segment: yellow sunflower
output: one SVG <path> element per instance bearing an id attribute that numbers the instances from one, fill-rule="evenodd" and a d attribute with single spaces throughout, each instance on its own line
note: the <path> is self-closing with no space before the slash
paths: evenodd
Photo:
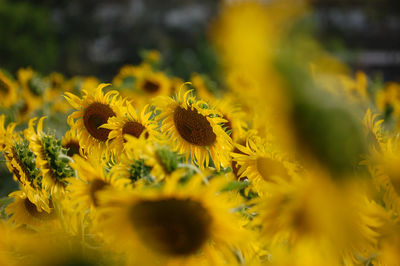
<path id="1" fill-rule="evenodd" d="M 238 104 L 238 102 L 234 99 L 233 95 L 228 94 L 224 95 L 224 99 L 215 101 L 215 108 L 221 113 L 223 118 L 227 120 L 227 122 L 223 123 L 223 127 L 229 134 L 233 141 L 237 141 L 242 139 L 245 137 L 245 133 L 248 128 L 247 122 L 245 120 L 246 115 Z"/>
<path id="2" fill-rule="evenodd" d="M 215 99 L 215 97 L 213 94 L 212 89 L 216 90 L 216 84 L 212 82 L 209 78 L 203 75 L 197 74 L 199 73 L 193 73 L 191 77 L 191 82 L 196 92 L 196 96 L 200 99 L 208 101 L 211 101 Z"/>
<path id="3" fill-rule="evenodd" d="M 151 71 L 144 72 L 143 75 L 138 78 L 136 86 L 138 93 L 144 95 L 148 97 L 154 97 L 160 95 L 164 95 L 169 96 L 171 93 L 171 84 L 169 78 L 162 72 L 154 72 L 150 70 Z"/>
<path id="4" fill-rule="evenodd" d="M 8 141 L 12 139 L 13 139 L 14 134 L 14 130 L 16 126 L 16 123 L 10 123 L 5 127 L 6 116 L 4 115 L 0 115 L 0 151 L 4 150 Z"/>
<path id="5" fill-rule="evenodd" d="M 139 77 L 143 75 L 143 73 L 150 71 L 151 67 L 147 64 L 142 64 L 138 66 L 128 65 L 126 65 L 121 68 L 119 72 L 114 78 L 112 82 L 113 86 L 114 86 L 120 90 L 122 95 L 124 91 L 132 91 L 135 87 L 135 83 Z"/>
<path id="6" fill-rule="evenodd" d="M 159 97 L 155 99 L 155 105 L 161 112 L 158 118 L 162 124 L 161 130 L 171 142 L 173 149 L 186 156 L 186 160 L 190 159 L 202 169 L 209 166 L 210 159 L 218 171 L 221 166 L 225 167 L 229 165 L 230 158 L 229 153 L 232 147 L 232 141 L 228 134 L 224 131 L 221 125 L 227 122 L 215 109 L 210 107 L 206 102 L 198 100 L 192 95 L 190 90 L 185 93 L 181 90 L 176 100 L 170 97 Z"/>
<path id="7" fill-rule="evenodd" d="M 18 100 L 18 87 L 16 83 L 3 72 L 5 71 L 0 70 L 0 107 L 4 107 L 7 108 L 15 104 Z"/>
<path id="8" fill-rule="evenodd" d="M 82 99 L 73 94 L 67 92 L 65 97 L 70 104 L 77 110 L 68 117 L 68 122 L 71 126 L 73 130 L 77 130 L 81 137 L 81 141 L 80 143 L 85 152 L 90 153 L 96 153 L 100 155 L 104 154 L 107 149 L 107 142 L 109 134 L 112 130 L 100 127 L 107 123 L 108 119 L 115 116 L 120 112 L 119 110 L 122 103 L 118 96 L 118 92 L 114 90 L 110 91 L 103 95 L 103 88 L 107 87 L 110 84 L 100 84 L 97 89 L 90 92 L 83 90 L 83 95 Z"/>
<path id="9" fill-rule="evenodd" d="M 345 265 L 357 265 L 364 260 L 370 258 L 377 252 L 379 233 L 385 215 L 382 207 L 366 198 L 365 192 L 359 187 L 354 187 L 350 189 L 335 186 L 323 173 L 319 173 L 315 176 L 305 175 L 301 177 L 294 177 L 288 181 L 275 175 L 274 182 L 263 183 L 264 194 L 254 202 L 258 202 L 254 210 L 259 213 L 252 222 L 261 226 L 261 236 L 270 249 L 273 264 L 293 265 L 300 265 L 297 260 L 302 259 L 307 265 L 314 260 L 315 265 L 320 265 L 324 257 L 327 265 L 337 265 L 341 262 Z M 311 247 L 305 254 L 305 247 Z"/>
<path id="10" fill-rule="evenodd" d="M 12 192 L 9 196 L 16 200 L 5 208 L 7 214 L 12 216 L 8 220 L 16 226 L 26 225 L 34 228 L 49 225 L 54 223 L 57 217 L 56 213 L 50 200 L 49 205 L 43 205 L 40 207 L 33 202 L 27 197 L 27 193 L 23 190 Z"/>
<path id="11" fill-rule="evenodd" d="M 74 162 L 71 163 L 72 168 L 77 171 L 77 178 L 68 178 L 67 180 L 69 184 L 67 188 L 68 205 L 77 212 L 84 213 L 88 211 L 92 214 L 94 214 L 95 209 L 99 207 L 98 192 L 102 190 L 110 188 L 123 189 L 125 183 L 106 173 L 103 163 L 95 157 L 87 160 L 77 155 L 73 156 Z"/>
<path id="12" fill-rule="evenodd" d="M 43 133 L 43 122 L 46 117 L 39 118 L 36 131 L 34 127 L 37 118 L 34 118 L 29 121 L 29 126 L 24 132 L 25 137 L 29 142 L 29 146 L 36 156 L 36 165 L 41 171 L 43 176 L 42 183 L 44 189 L 50 192 L 53 197 L 63 196 L 67 183 L 66 179 L 75 175 L 74 173 L 68 164 L 70 159 L 67 155 L 67 150 L 61 146 L 61 141 L 56 138 L 54 134 Z"/>
<path id="13" fill-rule="evenodd" d="M 22 89 L 21 93 L 24 100 L 24 103 L 20 109 L 19 112 L 20 119 L 24 120 L 30 117 L 33 111 L 43 106 L 44 96 L 48 88 L 48 84 L 39 76 L 40 75 L 31 69 L 33 68 L 20 68 L 17 74 L 19 83 Z"/>
<path id="14" fill-rule="evenodd" d="M 398 166 L 400 162 L 400 158 L 399 154 L 400 150 L 400 143 L 397 137 L 392 138 L 388 138 L 386 142 L 381 144 L 379 150 L 371 149 L 370 153 L 360 164 L 366 166 L 372 178 L 373 183 L 375 186 L 378 193 L 386 208 L 395 212 L 400 213 L 400 170 Z"/>
<path id="15" fill-rule="evenodd" d="M 299 165 L 290 160 L 269 143 L 257 136 L 249 134 L 245 146 L 239 144 L 235 144 L 238 151 L 231 153 L 232 159 L 236 162 L 239 169 L 236 173 L 241 177 L 247 177 L 251 181 L 257 183 L 263 180 L 266 181 L 271 181 L 273 176 L 279 176 L 288 179 L 292 176 L 298 174 L 301 169 Z"/>
<path id="16" fill-rule="evenodd" d="M 179 181 L 185 175 L 185 171 L 179 170 L 171 175 L 161 188 L 156 187 L 150 188 L 145 186 L 123 193 L 117 193 L 110 191 L 102 193 L 99 197 L 103 207 L 102 212 L 104 222 L 103 226 L 109 241 L 117 240 L 125 245 L 120 245 L 116 248 L 125 252 L 131 265 L 188 265 L 196 262 L 198 266 L 209 262 L 233 264 L 237 263 L 233 247 L 239 248 L 243 240 L 243 232 L 239 225 L 240 216 L 231 210 L 237 206 L 231 201 L 229 193 L 219 193 L 222 187 L 222 181 L 213 179 L 208 185 L 203 184 L 203 177 L 198 174 L 183 184 Z M 225 261 L 217 261 L 223 257 Z M 221 254 L 220 258 L 215 254 Z"/>
<path id="17" fill-rule="evenodd" d="M 154 143 L 148 140 L 145 140 L 144 135 L 139 138 L 129 137 L 128 135 L 126 145 L 124 151 L 119 158 L 119 163 L 112 168 L 110 174 L 117 177 L 125 179 L 124 183 L 127 184 L 137 185 L 139 183 L 151 183 L 156 181 L 158 182 L 164 179 L 170 173 L 171 169 L 175 170 L 177 167 L 178 161 L 177 157 L 170 153 L 166 154 L 164 153 L 169 151 L 160 148 L 156 148 Z M 166 160 L 170 160 L 167 163 Z"/>
<path id="18" fill-rule="evenodd" d="M 396 118 L 400 113 L 400 84 L 394 82 L 390 82 L 385 85 L 383 89 L 379 90 L 376 95 L 376 105 L 380 111 L 384 113 L 393 114 Z"/>
<path id="19" fill-rule="evenodd" d="M 138 138 L 144 133 L 146 139 L 149 138 L 152 140 L 156 140 L 160 134 L 156 129 L 158 125 L 154 121 L 149 119 L 153 113 L 149 108 L 149 105 L 146 105 L 139 114 L 137 112 L 130 102 L 126 102 L 126 105 L 121 107 L 120 112 L 114 117 L 110 117 L 107 123 L 100 127 L 110 130 L 108 137 L 110 144 L 110 149 L 114 150 L 118 152 L 123 151 L 125 146 L 126 140 L 123 136 L 128 135 Z"/>
<path id="20" fill-rule="evenodd" d="M 67 149 L 67 155 L 72 158 L 73 155 L 77 154 L 82 156 L 86 156 L 85 152 L 81 146 L 80 143 L 80 138 L 79 133 L 75 130 L 71 129 L 66 132 L 63 137 L 61 143 L 64 148 Z"/>
<path id="21" fill-rule="evenodd" d="M 88 92 L 92 92 L 91 91 L 96 89 L 99 83 L 99 79 L 97 77 L 91 76 L 75 76 L 65 82 L 63 88 L 64 86 L 64 91 L 76 94 L 77 95 L 81 95 L 81 94 L 84 90 Z"/>
<path id="22" fill-rule="evenodd" d="M 16 180 L 24 191 L 29 200 L 40 208 L 43 208 L 49 204 L 49 194 L 43 191 L 42 182 L 42 175 L 40 169 L 36 167 L 36 157 L 32 151 L 30 150 L 28 142 L 22 139 L 17 135 L 15 134 L 13 139 L 8 142 L 4 151 L 4 155 L 7 160 L 6 163 L 8 169 L 13 174 L 14 180 Z"/>
<path id="23" fill-rule="evenodd" d="M 366 133 L 367 139 L 368 144 L 373 148 L 378 151 L 382 150 L 381 149 L 381 146 L 384 145 L 385 139 L 382 128 L 382 123 L 385 121 L 382 119 L 377 120 L 379 114 L 372 114 L 371 110 L 368 108 L 365 114 L 363 119 L 363 123 L 364 129 Z"/>

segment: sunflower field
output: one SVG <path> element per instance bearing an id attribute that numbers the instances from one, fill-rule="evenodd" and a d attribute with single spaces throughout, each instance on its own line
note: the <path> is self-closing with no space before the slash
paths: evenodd
<path id="1" fill-rule="evenodd" d="M 172 74 L 163 62 L 163 54 L 156 50 L 143 50 L 141 64 L 124 64 L 111 80 L 103 80 L 95 76 L 67 76 L 57 72 L 45 75 L 31 67 L 21 67 L 14 73 L 0 68 L 0 183 L 12 188 L 0 200 L 0 265 L 86 266 L 105 265 L 400 265 L 400 84 L 386 81 L 352 68 L 331 53 L 317 41 L 309 27 L 310 6 L 302 1 L 226 1 L 209 29 L 209 39 L 221 63 L 212 75 L 185 69 L 191 73 L 189 79 Z"/>

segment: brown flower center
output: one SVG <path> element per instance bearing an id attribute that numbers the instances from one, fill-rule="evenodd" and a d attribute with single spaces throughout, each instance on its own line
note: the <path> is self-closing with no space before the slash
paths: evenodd
<path id="1" fill-rule="evenodd" d="M 156 251 L 164 253 L 168 255 L 183 256 L 192 254 L 198 251 L 210 236 L 210 228 L 212 220 L 206 209 L 198 202 L 188 199 L 167 198 L 153 201 L 149 200 L 145 200 L 141 201 L 132 207 L 131 212 L 132 223 L 139 236 L 143 242 Z"/>
<path id="2" fill-rule="evenodd" d="M 130 121 L 126 123 L 125 123 L 123 127 L 122 132 L 123 135 L 126 134 L 139 138 L 142 133 L 145 129 L 145 127 L 141 124 L 138 122 L 134 121 Z M 147 131 L 145 136 L 147 139 L 148 135 L 148 134 Z"/>
<path id="3" fill-rule="evenodd" d="M 38 219 L 43 220 L 50 220 L 55 218 L 55 214 L 51 208 L 51 210 L 50 214 L 45 211 L 39 212 L 37 209 L 36 205 L 33 203 L 27 198 L 25 198 L 24 202 L 24 206 L 28 213 L 32 216 Z M 50 200 L 50 207 L 52 208 L 52 202 Z"/>
<path id="4" fill-rule="evenodd" d="M 70 158 L 71 157 L 76 154 L 80 155 L 80 146 L 78 142 L 73 140 L 71 140 L 71 141 L 65 144 L 64 147 L 64 148 L 68 149 L 67 154 Z"/>
<path id="5" fill-rule="evenodd" d="M 89 193 L 93 203 L 95 207 L 99 206 L 98 201 L 98 199 L 96 195 L 97 192 L 103 189 L 107 186 L 108 186 L 108 183 L 100 179 L 95 179 L 91 182 L 90 186 L 90 190 Z"/>
<path id="6" fill-rule="evenodd" d="M 91 136 L 98 140 L 103 142 L 107 141 L 110 130 L 103 128 L 98 128 L 107 122 L 109 118 L 115 116 L 114 112 L 109 105 L 104 104 L 96 102 L 94 102 L 85 109 L 83 118 L 84 120 L 84 125 L 87 130 Z"/>
<path id="7" fill-rule="evenodd" d="M 146 92 L 150 93 L 154 93 L 158 91 L 160 88 L 160 84 L 157 83 L 149 80 L 146 80 L 143 86 L 143 88 Z"/>
<path id="8" fill-rule="evenodd" d="M 287 171 L 283 164 L 276 160 L 271 159 L 266 157 L 259 157 L 256 162 L 258 171 L 264 180 L 269 181 L 271 181 L 271 176 L 276 175 L 280 176 L 281 177 L 287 177 L 288 175 Z"/>
<path id="9" fill-rule="evenodd" d="M 200 146 L 209 146 L 213 144 L 216 140 L 216 136 L 213 131 L 212 127 L 206 117 L 200 114 L 195 110 L 187 109 L 177 106 L 174 112 L 174 122 L 178 132 L 182 138 L 192 144 Z"/>

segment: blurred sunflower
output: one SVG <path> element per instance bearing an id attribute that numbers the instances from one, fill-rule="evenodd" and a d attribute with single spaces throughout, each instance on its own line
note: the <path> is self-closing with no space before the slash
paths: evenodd
<path id="1" fill-rule="evenodd" d="M 15 104 L 18 100 L 18 85 L 11 78 L 7 76 L 3 70 L 0 70 L 0 105 L 1 107 L 5 107 L 7 108 Z"/>
<path id="2" fill-rule="evenodd" d="M 112 82 L 113 86 L 114 86 L 120 90 L 122 95 L 124 95 L 124 92 L 134 90 L 137 79 L 141 76 L 146 72 L 150 71 L 150 65 L 146 64 L 142 64 L 138 66 L 128 65 L 122 66 L 119 72 L 114 78 Z"/>
<path id="3" fill-rule="evenodd" d="M 186 160 L 190 160 L 195 163 L 202 169 L 209 166 L 210 158 L 218 171 L 221 166 L 228 166 L 230 160 L 229 153 L 232 147 L 232 141 L 228 134 L 223 130 L 221 125 L 228 121 L 223 119 L 217 111 L 209 106 L 206 102 L 199 100 L 190 95 L 191 91 L 184 93 L 182 89 L 177 96 L 176 100 L 170 97 L 157 97 L 154 102 L 156 106 L 161 112 L 157 119 L 162 123 L 161 130 L 171 142 L 173 149 L 186 156 Z"/>
<path id="4" fill-rule="evenodd" d="M 245 133 L 248 128 L 247 122 L 245 120 L 246 115 L 237 103 L 233 96 L 234 95 L 226 94 L 222 100 L 215 101 L 215 107 L 222 115 L 222 117 L 228 122 L 223 123 L 222 127 L 223 127 L 225 131 L 229 134 L 233 141 L 237 141 L 242 139 L 245 137 Z"/>
<path id="5" fill-rule="evenodd" d="M 67 155 L 72 158 L 75 154 L 81 155 L 85 155 L 85 151 L 83 149 L 80 144 L 80 138 L 79 133 L 75 130 L 71 129 L 66 132 L 63 137 L 61 141 L 61 146 L 67 150 Z"/>
<path id="6" fill-rule="evenodd" d="M 164 159 L 174 160 L 173 155 L 169 154 L 168 155 L 160 154 L 152 142 L 145 140 L 144 136 L 139 137 L 141 138 L 127 137 L 127 142 L 124 151 L 119 158 L 119 163 L 117 164 L 111 169 L 110 174 L 117 177 L 125 180 L 124 182 L 126 185 L 131 184 L 136 186 L 139 183 L 151 183 L 155 181 L 159 182 L 165 178 L 170 172 L 168 167 L 172 167 L 170 162 L 169 166 Z"/>
<path id="7" fill-rule="evenodd" d="M 130 192 L 116 194 L 111 191 L 100 194 L 100 198 L 104 205 L 102 214 L 105 220 L 104 225 L 104 230 L 109 233 L 107 237 L 118 239 L 125 244 L 117 248 L 127 251 L 128 260 L 133 266 L 136 262 L 141 265 L 185 265 L 196 262 L 203 263 L 213 261 L 217 262 L 219 258 L 214 254 L 218 253 L 223 254 L 226 263 L 233 264 L 237 263 L 232 247 L 242 244 L 242 231 L 238 225 L 240 217 L 231 211 L 235 206 L 229 197 L 229 193 L 218 193 L 223 184 L 215 179 L 207 185 L 202 184 L 204 178 L 200 175 L 196 175 L 183 185 L 179 180 L 185 175 L 185 171 L 179 170 L 172 174 L 161 188 L 140 187 Z"/>
<path id="8" fill-rule="evenodd" d="M 283 178 L 288 179 L 299 171 L 300 167 L 288 159 L 269 143 L 257 136 L 249 135 L 247 138 L 246 145 L 235 144 L 239 152 L 235 152 L 231 153 L 232 159 L 236 162 L 239 169 L 236 173 L 241 177 L 247 177 L 251 181 L 258 183 L 262 180 L 267 181 L 273 181 L 272 176 L 279 176 Z"/>
<path id="9" fill-rule="evenodd" d="M 20 109 L 19 112 L 20 119 L 24 120 L 30 117 L 33 111 L 37 109 L 42 107 L 44 102 L 44 96 L 47 90 L 49 85 L 44 81 L 42 77 L 31 68 L 20 68 L 17 74 L 19 83 L 21 87 L 21 95 L 24 100 L 24 103 Z"/>
<path id="10" fill-rule="evenodd" d="M 15 199 L 15 201 L 7 206 L 5 210 L 8 215 L 11 215 L 10 222 L 16 226 L 27 225 L 33 227 L 33 228 L 52 223 L 57 217 L 56 213 L 52 205 L 51 201 L 45 205 L 38 206 L 27 197 L 27 193 L 23 190 L 12 192 L 9 196 Z"/>
<path id="11" fill-rule="evenodd" d="M 103 95 L 103 89 L 110 84 L 100 84 L 96 89 L 90 92 L 84 90 L 82 91 L 83 95 L 82 99 L 71 93 L 65 93 L 67 101 L 77 110 L 68 117 L 68 122 L 74 131 L 75 129 L 81 137 L 81 141 L 80 143 L 82 147 L 88 154 L 93 152 L 101 155 L 106 152 L 108 136 L 111 131 L 112 130 L 100 127 L 105 124 L 106 124 L 109 118 L 116 116 L 116 115 L 121 107 L 122 103 L 118 97 L 118 92 L 114 90 L 110 91 Z"/>
<path id="12" fill-rule="evenodd" d="M 211 81 L 207 76 L 196 73 L 195 73 L 191 75 L 191 79 L 190 79 L 192 84 L 195 89 L 196 95 L 198 98 L 206 101 L 210 101 L 215 99 L 215 96 L 213 95 L 212 88 L 215 92 L 216 88 L 216 84 Z"/>
<path id="13" fill-rule="evenodd" d="M 154 97 L 159 95 L 163 95 L 168 96 L 171 94 L 171 84 L 169 78 L 162 72 L 158 72 L 148 71 L 138 78 L 137 82 L 136 87 L 139 93 L 140 94 L 144 95 L 147 97 Z"/>
<path id="14" fill-rule="evenodd" d="M 5 147 L 7 143 L 8 142 L 13 139 L 13 138 L 15 135 L 14 130 L 16 126 L 16 123 L 10 123 L 6 126 L 5 127 L 6 117 L 5 115 L 0 115 L 0 151 L 2 151 Z"/>
<path id="15" fill-rule="evenodd" d="M 72 177 L 67 179 L 69 185 L 67 186 L 68 196 L 69 200 L 67 204 L 73 209 L 80 213 L 87 213 L 89 210 L 91 215 L 95 214 L 95 209 L 99 207 L 98 192 L 109 188 L 124 189 L 124 183 L 117 180 L 118 179 L 106 173 L 104 169 L 104 164 L 96 158 L 92 158 L 87 160 L 77 155 L 73 157 L 74 161 L 71 164 L 72 168 L 77 171 L 77 177 Z"/>

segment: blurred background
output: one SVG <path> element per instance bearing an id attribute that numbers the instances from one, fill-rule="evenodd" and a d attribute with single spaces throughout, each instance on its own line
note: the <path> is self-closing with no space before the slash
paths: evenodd
<path id="1" fill-rule="evenodd" d="M 158 49 L 163 56 L 164 69 L 172 74 L 188 80 L 191 72 L 205 73 L 215 78 L 218 61 L 212 47 L 208 43 L 207 33 L 210 24 L 219 12 L 219 2 L 214 0 L 171 0 L 167 1 L 145 0 L 116 0 L 112 1 L 98 0 L 29 0 L 0 0 L 0 66 L 14 74 L 18 68 L 30 66 L 45 75 L 53 71 L 61 72 L 67 76 L 80 75 L 95 75 L 108 82 L 123 64 L 138 64 L 141 60 L 141 52 L 145 49 Z M 353 68 L 363 70 L 370 75 L 378 75 L 384 80 L 399 80 L 400 54 L 400 15 L 400 2 L 396 0 L 312 0 L 314 11 L 310 16 L 313 21 L 315 35 L 325 48 L 342 59 Z"/>

